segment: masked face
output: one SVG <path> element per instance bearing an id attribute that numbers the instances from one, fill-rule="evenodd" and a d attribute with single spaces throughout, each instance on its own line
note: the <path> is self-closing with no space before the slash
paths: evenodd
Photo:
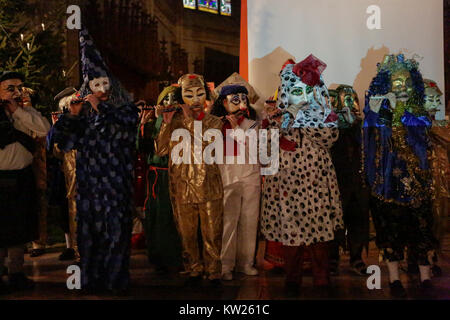
<path id="1" fill-rule="evenodd" d="M 433 117 L 435 116 L 437 112 L 439 112 L 442 105 L 441 98 L 441 94 L 440 96 L 436 89 L 432 88 L 426 88 L 425 91 L 425 108 L 429 114 L 429 115 Z"/>
<path id="2" fill-rule="evenodd" d="M 393 74 L 391 78 L 392 91 L 396 96 L 397 100 L 399 100 L 405 102 L 408 100 L 411 95 L 413 91 L 412 81 L 410 72 L 406 70 L 401 70 L 394 73 Z"/>
<path id="3" fill-rule="evenodd" d="M 352 90 L 351 89 L 347 89 L 340 93 L 340 94 L 339 98 L 341 102 L 341 106 L 349 108 L 350 110 L 355 109 L 359 110 L 359 105 L 356 97 L 356 93 Z"/>
<path id="4" fill-rule="evenodd" d="M 232 94 L 228 95 L 224 101 L 224 106 L 227 112 L 229 113 L 233 113 L 239 110 L 245 110 L 248 108 L 247 103 L 247 95 L 244 93 L 235 93 L 237 94 Z"/>
<path id="5" fill-rule="evenodd" d="M 2 100 L 6 100 L 13 104 L 20 106 L 24 105 L 23 104 L 23 84 L 21 80 L 19 79 L 10 79 L 2 82 L 1 81 L 0 88 L 0 97 Z"/>
<path id="6" fill-rule="evenodd" d="M 163 101 L 163 105 L 166 107 L 171 106 L 179 103 L 175 99 L 175 93 L 171 92 L 164 97 Z"/>
<path id="7" fill-rule="evenodd" d="M 313 87 L 308 86 L 302 82 L 297 82 L 290 90 L 289 99 L 288 101 L 289 105 L 305 105 L 310 101 L 313 99 L 314 93 Z"/>
<path id="8" fill-rule="evenodd" d="M 108 77 L 99 77 L 89 81 L 89 86 L 94 95 L 100 100 L 102 101 L 106 101 L 109 99 L 110 87 L 110 81 Z"/>
<path id="9" fill-rule="evenodd" d="M 194 109 L 199 109 L 203 108 L 204 105 L 206 100 L 206 91 L 204 87 L 191 87 L 189 88 L 182 88 L 182 94 L 183 102 Z"/>

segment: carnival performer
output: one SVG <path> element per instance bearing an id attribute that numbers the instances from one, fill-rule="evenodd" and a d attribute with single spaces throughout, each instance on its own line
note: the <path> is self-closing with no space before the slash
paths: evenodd
<path id="1" fill-rule="evenodd" d="M 32 249 L 30 253 L 30 257 L 37 257 L 45 254 L 48 239 L 47 224 L 48 205 L 46 196 L 47 184 L 47 168 L 46 145 L 46 141 L 45 137 L 39 136 L 35 133 L 31 133 L 36 143 L 36 149 L 32 166 L 36 182 L 36 187 L 38 200 L 39 222 L 39 238 L 35 241 L 32 242 Z M 36 91 L 30 88 L 24 87 L 22 97 L 24 109 L 35 106 L 38 95 Z"/>
<path id="2" fill-rule="evenodd" d="M 221 263 L 220 258 L 223 229 L 223 189 L 221 177 L 218 165 L 214 162 L 209 164 L 203 159 L 199 159 L 209 143 L 203 139 L 205 132 L 211 132 L 220 133 L 223 124 L 220 118 L 203 112 L 203 108 L 209 92 L 202 75 L 188 74 L 181 77 L 178 83 L 181 87 L 183 104 L 180 111 L 163 112 L 164 118 L 157 141 L 157 156 L 164 156 L 169 155 L 169 187 L 172 206 L 177 226 L 182 242 L 184 264 L 190 275 L 187 285 L 197 285 L 205 272 L 212 286 L 221 286 Z M 202 236 L 203 254 L 200 253 L 198 236 L 199 230 L 199 223 Z M 171 140 L 173 134 L 180 135 L 183 131 L 183 142 Z M 182 152 L 182 159 L 178 158 Z"/>
<path id="3" fill-rule="evenodd" d="M 224 189 L 224 206 L 222 248 L 221 254 L 222 270 L 222 279 L 228 281 L 233 280 L 233 270 L 252 276 L 258 275 L 258 271 L 254 265 L 260 205 L 261 184 L 260 169 L 257 159 L 257 153 L 258 125 L 256 112 L 250 105 L 248 96 L 249 92 L 245 86 L 231 84 L 221 88 L 219 96 L 215 102 L 211 114 L 222 118 L 224 122 L 222 133 L 224 137 L 224 151 L 225 155 L 223 163 L 219 165 Z M 239 139 L 239 128 L 242 134 Z M 251 158 L 252 151 L 255 158 Z M 250 150 L 252 145 L 254 149 Z"/>
<path id="4" fill-rule="evenodd" d="M 279 123 L 275 120 L 273 125 L 282 128 L 280 139 L 280 166 L 278 176 L 265 194 L 261 222 L 262 232 L 268 240 L 281 242 L 283 246 L 286 275 L 285 284 L 289 294 L 297 294 L 302 281 L 302 272 L 304 252 L 308 251 L 311 257 L 314 286 L 322 288 L 330 286 L 328 242 L 335 238 L 335 231 L 343 227 L 343 220 L 336 174 L 329 154 L 329 150 L 338 137 L 337 117 L 328 105 L 326 87 L 320 74 L 327 65 L 311 55 L 298 64 L 288 64 L 280 74 L 281 84 L 279 91 L 277 106 L 282 116 Z M 272 115 L 272 119 L 277 119 L 276 115 Z M 274 193 L 271 199 L 269 193 Z"/>
<path id="5" fill-rule="evenodd" d="M 372 81 L 366 96 L 365 116 L 363 134 L 363 154 L 364 158 L 363 165 L 364 174 L 373 196 L 371 206 L 372 215 L 376 231 L 376 242 L 388 267 L 391 292 L 394 297 L 405 297 L 406 292 L 399 278 L 399 262 L 403 260 L 405 247 L 416 253 L 420 271 L 421 288 L 431 288 L 429 257 L 433 255 L 436 247 L 436 241 L 432 231 L 433 220 L 431 206 L 431 173 L 428 160 L 428 154 L 430 150 L 429 138 L 427 132 L 431 122 L 424 107 L 424 83 L 416 61 L 411 59 L 406 59 L 402 53 L 398 55 L 386 55 L 382 63 L 378 65 L 377 75 Z"/>
<path id="6" fill-rule="evenodd" d="M 65 204 L 61 208 L 64 215 L 67 215 L 62 219 L 67 222 L 67 226 L 64 227 L 65 231 L 66 248 L 59 257 L 60 261 L 73 260 L 79 258 L 77 243 L 77 229 L 76 216 L 77 212 L 76 197 L 76 156 L 77 152 L 74 148 L 66 152 L 60 150 L 57 145 L 56 146 L 52 140 L 53 134 L 53 127 L 48 136 L 49 149 L 57 159 L 61 160 L 61 170 L 63 171 L 65 180 L 66 199 Z M 61 113 L 63 114 L 68 113 L 64 116 L 78 116 L 82 108 L 82 102 L 83 102 L 76 89 L 72 87 L 69 87 L 57 94 L 53 100 L 58 101 L 58 106 Z"/>
<path id="7" fill-rule="evenodd" d="M 266 238 L 264 252 L 264 260 L 263 265 L 265 270 L 271 270 L 278 273 L 283 272 L 284 264 L 283 244 L 280 242 L 267 240 Z M 281 211 L 279 204 L 279 193 L 278 184 L 280 172 L 278 172 L 272 175 L 267 175 L 263 177 L 262 200 L 262 206 L 261 210 L 266 210 L 270 203 L 271 211 L 275 205 Z M 261 125 L 262 129 L 270 130 L 271 129 L 276 129 L 278 130 L 281 119 L 281 114 L 276 105 L 278 97 L 278 88 L 273 95 L 264 103 L 263 118 Z M 294 59 L 288 59 L 283 65 L 280 72 L 282 72 L 287 65 L 295 64 Z"/>
<path id="8" fill-rule="evenodd" d="M 357 94 L 351 86 L 345 85 L 339 85 L 336 90 L 329 90 L 330 97 L 334 95 L 335 99 L 331 98 L 333 110 L 338 116 L 339 138 L 331 149 L 332 159 L 335 169 L 337 175 L 343 210 L 345 229 L 336 234 L 336 239 L 330 243 L 330 266 L 331 274 L 337 274 L 339 269 L 339 247 L 342 247 L 350 252 L 350 266 L 352 271 L 357 274 L 363 276 L 367 276 L 367 268 L 362 258 L 362 253 L 364 248 L 368 249 L 369 237 L 369 190 L 364 184 L 360 174 L 361 156 L 361 137 L 362 121 L 360 108 Z"/>
<path id="9" fill-rule="evenodd" d="M 155 143 L 163 122 L 163 115 L 161 112 L 163 108 L 169 108 L 178 106 L 181 99 L 180 89 L 174 86 L 168 86 L 160 94 L 158 98 L 156 110 L 150 110 L 148 119 L 144 110 L 143 129 L 143 137 L 139 139 L 139 144 L 138 149 L 142 151 L 147 157 L 148 170 L 146 194 L 146 199 L 144 204 L 145 216 L 145 221 L 144 225 L 146 237 L 148 257 L 149 261 L 156 266 L 156 272 L 162 275 L 171 271 L 175 271 L 182 266 L 182 254 L 180 237 L 176 228 L 169 192 L 169 176 L 168 167 L 169 159 L 168 155 L 160 157 L 155 152 Z M 152 113 L 158 117 L 155 118 L 151 117 Z"/>
<path id="10" fill-rule="evenodd" d="M 116 294 L 124 294 L 129 285 L 129 268 L 132 216 L 135 209 L 133 202 L 133 170 L 136 130 L 138 122 L 138 110 L 120 84 L 111 74 L 93 43 L 86 29 L 81 29 L 80 34 L 80 41 L 83 82 L 80 96 L 84 98 L 83 107 L 78 116 L 67 114 L 63 115 L 54 126 L 54 140 L 58 148 L 64 152 L 77 149 L 76 169 L 77 207 L 77 240 L 80 257 L 82 289 L 90 291 L 106 289 Z"/>
<path id="11" fill-rule="evenodd" d="M 432 120 L 432 126 L 429 135 L 432 146 L 430 167 L 432 171 L 432 178 L 433 182 L 432 187 L 434 193 L 432 202 L 433 218 L 433 232 L 439 243 L 439 249 L 441 249 L 443 239 L 446 233 L 447 229 L 449 211 L 450 185 L 450 167 L 448 154 L 450 149 L 450 126 L 448 120 L 436 120 L 436 114 L 442 109 L 442 100 L 441 102 L 442 93 L 435 81 L 424 79 L 425 93 L 425 102 L 424 106 L 429 116 Z M 408 250 L 408 273 L 419 273 L 419 269 L 417 263 L 417 254 L 412 250 Z M 442 269 L 437 265 L 438 257 L 437 252 L 433 255 L 431 271 L 433 276 L 442 276 Z"/>
<path id="12" fill-rule="evenodd" d="M 25 244 L 38 239 L 38 203 L 35 180 L 32 169 L 33 155 L 36 149 L 35 142 L 32 137 L 33 133 L 40 137 L 45 137 L 50 127 L 49 122 L 37 111 L 32 107 L 24 108 L 22 98 L 24 77 L 21 73 L 4 71 L 0 76 L 0 291 L 7 290 L 20 290 L 32 288 L 34 284 L 32 280 L 26 277 L 23 266 L 24 262 L 24 252 Z M 5 262 L 7 255 L 9 259 L 9 266 L 5 267 Z"/>

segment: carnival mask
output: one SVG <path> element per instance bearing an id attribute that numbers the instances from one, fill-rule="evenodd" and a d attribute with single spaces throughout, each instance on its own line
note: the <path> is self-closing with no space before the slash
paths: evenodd
<path id="1" fill-rule="evenodd" d="M 165 96 L 163 100 L 163 104 L 165 107 L 172 106 L 179 103 L 176 101 L 175 94 L 174 92 L 170 92 Z"/>
<path id="2" fill-rule="evenodd" d="M 410 71 L 403 69 L 393 73 L 391 79 L 391 83 L 392 91 L 395 95 L 398 100 L 404 102 L 408 100 L 411 95 L 413 91 L 412 81 Z"/>
<path id="3" fill-rule="evenodd" d="M 89 81 L 89 86 L 94 95 L 98 98 L 103 101 L 105 101 L 109 99 L 110 84 L 110 79 L 107 77 L 99 77 Z"/>
<path id="4" fill-rule="evenodd" d="M 243 93 L 235 93 L 237 94 L 233 94 L 227 95 L 225 100 L 224 101 L 224 106 L 225 108 L 228 113 L 233 113 L 240 110 L 245 110 L 248 108 L 248 104 L 247 106 L 248 99 L 247 94 Z"/>
<path id="5" fill-rule="evenodd" d="M 203 108 L 204 105 L 206 101 L 206 91 L 204 87 L 192 87 L 188 88 L 182 88 L 182 94 L 183 102 L 187 105 L 191 107 L 199 108 Z"/>
<path id="6" fill-rule="evenodd" d="M 308 102 L 312 100 L 314 96 L 314 92 L 313 87 L 309 86 L 302 82 L 297 82 L 297 83 L 293 85 L 290 89 L 289 94 L 288 104 L 290 105 L 294 105 L 301 106 L 308 104 Z"/>
<path id="7" fill-rule="evenodd" d="M 441 96 L 436 88 L 426 88 L 425 91 L 425 104 L 424 106 L 429 115 L 433 117 L 437 114 L 436 113 L 440 111 L 442 104 L 441 100 Z"/>
<path id="8" fill-rule="evenodd" d="M 182 90 L 182 98 L 184 103 L 194 109 L 203 108 L 205 104 L 207 96 L 205 87 L 205 83 L 203 77 L 199 75 L 193 74 L 186 74 L 181 77 L 178 81 L 179 86 L 181 86 Z"/>
<path id="9" fill-rule="evenodd" d="M 354 109 L 359 110 L 359 103 L 356 94 L 352 88 L 346 88 L 339 92 L 340 106 L 342 108 L 348 107 L 350 110 Z"/>

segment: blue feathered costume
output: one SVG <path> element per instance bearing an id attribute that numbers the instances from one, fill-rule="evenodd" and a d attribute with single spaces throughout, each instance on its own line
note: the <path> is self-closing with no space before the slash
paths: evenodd
<path id="1" fill-rule="evenodd" d="M 404 248 L 407 247 L 418 254 L 419 265 L 429 265 L 429 256 L 435 247 L 436 243 L 431 230 L 432 221 L 431 206 L 431 178 L 428 160 L 430 145 L 428 133 L 431 123 L 424 110 L 424 86 L 418 63 L 413 60 L 406 60 L 402 54 L 386 56 L 384 62 L 378 66 L 378 72 L 371 84 L 366 96 L 365 115 L 363 130 L 363 170 L 372 194 L 371 209 L 377 234 L 377 245 L 382 251 L 384 258 L 389 261 L 399 261 L 404 259 Z M 406 85 L 409 89 L 408 101 L 403 101 L 396 96 L 392 87 L 393 75 L 398 72 L 404 72 L 409 78 Z"/>

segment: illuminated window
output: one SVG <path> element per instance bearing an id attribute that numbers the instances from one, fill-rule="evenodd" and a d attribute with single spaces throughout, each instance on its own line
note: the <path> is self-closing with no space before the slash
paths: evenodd
<path id="1" fill-rule="evenodd" d="M 221 13 L 222 15 L 231 16 L 232 13 L 231 0 L 221 0 Z"/>
<path id="2" fill-rule="evenodd" d="M 196 0 L 183 0 L 183 4 L 185 8 L 187 8 L 195 10 L 196 8 Z"/>
<path id="3" fill-rule="evenodd" d="M 198 9 L 202 11 L 218 14 L 219 9 L 218 6 L 218 1 L 220 0 L 198 0 Z"/>

